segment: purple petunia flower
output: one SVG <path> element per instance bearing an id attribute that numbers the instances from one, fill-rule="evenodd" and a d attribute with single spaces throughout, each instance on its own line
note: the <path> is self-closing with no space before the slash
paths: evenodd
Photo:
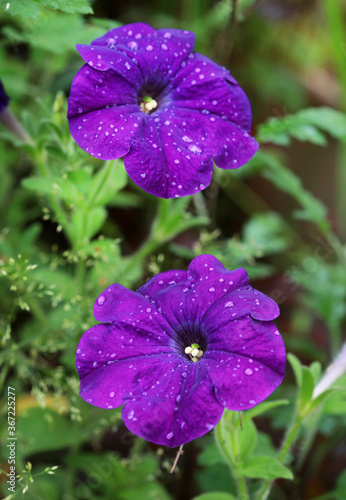
<path id="1" fill-rule="evenodd" d="M 2 83 L 0 79 L 0 112 L 1 112 L 6 109 L 9 103 L 10 98 L 7 95 L 4 88 Z"/>
<path id="2" fill-rule="evenodd" d="M 77 49 L 86 63 L 74 78 L 69 99 L 68 116 L 71 133 L 79 146 L 92 155 L 103 160 L 119 158 L 123 156 L 126 170 L 133 181 L 146 191 L 159 197 L 168 198 L 190 195 L 202 190 L 211 183 L 213 160 L 221 168 L 227 169 L 238 168 L 250 160 L 258 148 L 257 142 L 249 135 L 252 118 L 248 98 L 228 71 L 208 58 L 193 51 L 195 36 L 192 32 L 172 29 L 155 30 L 147 24 L 136 23 L 111 30 L 90 45 L 77 45 Z"/>
<path id="3" fill-rule="evenodd" d="M 78 346 L 76 363 L 81 382 L 81 397 L 89 403 L 102 408 L 111 409 L 125 404 L 122 413 L 124 422 L 130 431 L 152 442 L 173 447 L 186 443 L 205 434 L 217 424 L 225 408 L 232 410 L 246 410 L 265 400 L 280 384 L 284 375 L 285 361 L 285 348 L 281 337 L 272 321 L 279 315 L 279 308 L 273 300 L 249 286 L 248 276 L 244 268 L 228 272 L 214 256 L 202 255 L 192 261 L 187 271 L 174 270 L 158 274 L 135 292 L 129 290 L 118 284 L 112 285 L 97 298 L 94 308 L 95 319 L 105 323 L 94 326 L 83 335 Z"/>

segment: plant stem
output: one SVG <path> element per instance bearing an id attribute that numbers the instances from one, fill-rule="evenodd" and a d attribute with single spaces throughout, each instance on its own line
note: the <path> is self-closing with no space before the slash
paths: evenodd
<path id="1" fill-rule="evenodd" d="M 70 225 L 65 213 L 59 202 L 57 201 L 53 195 L 48 195 L 49 201 L 56 215 L 59 222 L 63 227 L 73 247 L 75 246 L 74 234 L 73 231 L 70 227 Z M 43 177 L 49 178 L 49 174 L 46 163 L 47 163 L 47 155 L 45 151 L 41 152 L 35 152 L 32 157 L 40 172 Z"/>
<path id="2" fill-rule="evenodd" d="M 297 436 L 301 426 L 303 419 L 303 417 L 296 412 L 292 422 L 286 434 L 277 457 L 280 462 L 284 462 L 284 461 L 290 450 Z M 269 495 L 274 481 L 270 480 L 266 480 L 263 484 L 256 496 L 256 500 L 266 500 Z"/>
<path id="3" fill-rule="evenodd" d="M 331 46 L 335 69 L 337 71 L 341 86 L 341 109 L 346 113 L 346 63 L 345 59 L 346 53 L 346 39 L 343 24 L 343 16 L 342 3 L 337 0 L 324 0 L 323 4 Z M 340 143 L 338 149 L 336 168 L 336 206 L 338 217 L 338 222 L 339 234 L 344 241 L 346 237 L 346 228 L 344 224 L 344 216 L 346 212 L 346 199 L 345 195 L 346 185 L 346 144 Z"/>
<path id="4" fill-rule="evenodd" d="M 230 441 L 232 452 L 231 454 L 225 444 L 224 436 L 226 435 L 225 425 L 225 420 L 222 416 L 220 423 L 216 426 L 215 431 L 215 435 L 217 444 L 221 452 L 225 457 L 230 467 L 230 470 L 236 484 L 238 492 L 238 500 L 248 500 L 249 498 L 246 482 L 245 478 L 237 473 L 237 466 L 239 465 L 237 462 L 237 458 L 239 454 L 238 445 L 237 438 L 236 440 L 235 430 L 233 426 L 230 435 Z"/>

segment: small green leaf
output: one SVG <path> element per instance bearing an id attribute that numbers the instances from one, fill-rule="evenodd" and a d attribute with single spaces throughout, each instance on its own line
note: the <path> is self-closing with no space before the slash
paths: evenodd
<path id="1" fill-rule="evenodd" d="M 250 456 L 255 446 L 257 439 L 257 430 L 254 424 L 250 419 L 243 421 L 243 428 L 241 428 L 238 413 L 227 410 L 225 410 L 221 420 L 216 428 L 215 437 L 219 450 L 230 464 L 234 466 L 238 462 L 243 460 Z"/>
<path id="2" fill-rule="evenodd" d="M 325 145 L 327 141 L 321 130 L 342 141 L 346 141 L 346 114 L 328 107 L 321 107 L 319 108 L 311 108 L 305 109 L 293 115 L 288 115 L 279 118 L 273 117 L 259 127 L 258 140 L 264 143 L 271 142 L 271 143 L 285 146 L 289 144 L 291 137 L 301 141 L 308 141 L 321 146 Z"/>
<path id="3" fill-rule="evenodd" d="M 26 19 L 37 19 L 39 11 L 39 7 L 35 1 L 29 0 L 10 0 L 12 1 L 5 0 L 1 0 L 0 7 L 1 5 L 1 10 L 6 12 L 14 16 L 19 15 Z"/>
<path id="4" fill-rule="evenodd" d="M 191 500 L 237 500 L 234 496 L 224 492 L 208 492 L 210 493 L 205 493 L 196 497 L 195 497 Z"/>
<path id="5" fill-rule="evenodd" d="M 88 0 L 35 0 L 43 6 L 47 7 L 53 10 L 60 10 L 67 13 L 71 13 L 92 14 L 93 12 Z"/>
<path id="6" fill-rule="evenodd" d="M 26 178 L 22 180 L 21 185 L 25 188 L 32 191 L 38 192 L 44 194 L 50 194 L 53 192 L 52 181 L 48 179 L 41 177 L 29 177 L 31 178 Z"/>
<path id="7" fill-rule="evenodd" d="M 302 366 L 302 378 L 299 395 L 299 405 L 300 411 L 302 410 L 310 403 L 315 385 L 314 378 L 309 368 L 305 366 Z"/>
<path id="8" fill-rule="evenodd" d="M 90 207 L 95 206 L 104 206 L 113 201 L 119 191 L 126 186 L 128 179 L 123 163 L 117 160 L 113 160 L 105 163 L 105 164 L 94 176 L 91 181 L 88 195 Z"/>
<path id="9" fill-rule="evenodd" d="M 274 401 L 264 402 L 259 404 L 253 408 L 244 412 L 243 417 L 243 422 L 250 418 L 252 419 L 253 418 L 264 413 L 265 412 L 270 410 L 276 407 L 289 404 L 289 400 L 276 400 L 278 401 Z"/>
<path id="10" fill-rule="evenodd" d="M 258 455 L 252 457 L 246 461 L 243 467 L 236 472 L 242 476 L 253 478 L 259 478 L 267 480 L 273 480 L 277 478 L 293 479 L 293 475 L 291 471 L 286 467 L 279 462 L 276 458 L 269 456 L 262 455 Z"/>
<path id="11" fill-rule="evenodd" d="M 294 355 L 290 353 L 287 356 L 287 358 L 290 363 L 294 373 L 298 387 L 300 388 L 302 383 L 302 366 L 298 358 Z"/>

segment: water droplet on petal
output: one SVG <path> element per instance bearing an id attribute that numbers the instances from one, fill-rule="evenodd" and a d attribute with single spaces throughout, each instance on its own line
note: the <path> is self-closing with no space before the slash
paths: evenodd
<path id="1" fill-rule="evenodd" d="M 253 370 L 252 370 L 248 368 L 249 369 L 246 369 L 244 373 L 248 376 L 251 376 L 253 374 Z"/>
<path id="2" fill-rule="evenodd" d="M 110 398 L 114 398 L 115 394 L 114 392 L 110 392 L 109 396 Z"/>
<path id="3" fill-rule="evenodd" d="M 127 46 L 132 49 L 135 50 L 138 48 L 138 44 L 134 41 L 131 41 L 127 43 Z"/>
<path id="4" fill-rule="evenodd" d="M 102 295 L 98 297 L 97 302 L 98 305 L 101 306 L 106 302 L 106 298 Z"/>
<path id="5" fill-rule="evenodd" d="M 194 141 L 189 137 L 185 135 L 185 136 L 182 137 L 182 140 L 187 143 L 190 143 Z"/>
<path id="6" fill-rule="evenodd" d="M 191 152 L 195 154 L 199 154 L 202 153 L 202 149 L 197 146 L 198 145 L 189 145 L 188 148 Z"/>
<path id="7" fill-rule="evenodd" d="M 171 439 L 173 438 L 173 432 L 171 432 L 166 435 L 166 439 L 170 440 Z"/>
<path id="8" fill-rule="evenodd" d="M 176 400 L 177 403 L 179 404 L 181 400 L 181 395 L 177 395 Z"/>
<path id="9" fill-rule="evenodd" d="M 187 373 L 185 372 L 184 372 L 180 375 L 184 378 L 188 377 L 187 376 Z"/>
<path id="10" fill-rule="evenodd" d="M 146 48 L 146 50 L 150 52 L 151 51 L 153 50 L 153 46 L 152 45 L 148 45 Z"/>
<path id="11" fill-rule="evenodd" d="M 231 301 L 225 303 L 225 307 L 233 307 L 234 305 L 235 304 Z"/>
<path id="12" fill-rule="evenodd" d="M 249 404 L 255 405 L 256 404 L 255 400 L 251 400 L 250 399 Z"/>
<path id="13" fill-rule="evenodd" d="M 132 410 L 131 410 L 128 415 L 128 419 L 131 420 L 132 420 L 134 415 L 134 411 Z"/>

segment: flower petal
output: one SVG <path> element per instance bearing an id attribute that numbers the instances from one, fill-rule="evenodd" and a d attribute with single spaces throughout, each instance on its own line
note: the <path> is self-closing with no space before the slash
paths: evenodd
<path id="1" fill-rule="evenodd" d="M 95 319 L 102 322 L 111 322 L 116 326 L 130 325 L 136 329 L 147 332 L 149 335 L 153 334 L 157 335 L 159 340 L 165 335 L 171 336 L 171 328 L 163 317 L 153 305 L 140 294 L 132 291 L 118 284 L 114 284 L 99 295 L 95 302 L 93 311 Z"/>
<path id="2" fill-rule="evenodd" d="M 216 397 L 221 404 L 231 410 L 235 411 L 249 409 L 266 399 L 280 384 L 284 376 L 286 357 L 284 344 L 280 335 L 273 323 L 262 322 L 246 317 L 235 321 L 230 324 L 215 325 L 213 331 L 208 330 L 210 335 L 208 349 L 200 363 L 205 363 L 214 385 Z M 211 328 L 211 323 L 208 322 L 207 327 Z"/>
<path id="3" fill-rule="evenodd" d="M 163 281 L 163 284 L 154 288 L 149 287 L 145 292 L 152 303 L 159 309 L 173 328 L 180 330 L 182 324 L 188 324 L 197 325 L 208 312 L 212 308 L 223 298 L 230 295 L 240 287 L 245 287 L 248 283 L 248 276 L 246 270 L 241 268 L 231 271 L 227 270 L 216 258 L 210 255 L 202 255 L 197 257 L 191 262 L 186 274 L 187 280 L 180 279 L 173 283 L 163 278 L 159 275 L 156 276 L 156 283 Z"/>
<path id="4" fill-rule="evenodd" d="M 182 108 L 173 100 L 171 104 L 172 114 L 174 113 L 175 123 L 179 123 L 180 135 L 185 134 L 193 138 L 200 152 L 213 157 L 217 165 L 221 168 L 229 169 L 238 168 L 248 162 L 255 154 L 259 146 L 255 139 L 248 134 L 245 130 L 225 119 L 212 114 L 206 109 L 201 111 L 192 109 Z"/>
<path id="5" fill-rule="evenodd" d="M 195 36 L 193 32 L 171 29 L 161 29 L 156 31 L 148 25 L 144 23 L 136 23 L 111 30 L 102 37 L 92 42 L 92 46 L 102 46 L 119 53 L 124 53 L 137 65 L 141 72 L 144 80 L 146 89 L 150 92 L 150 86 L 157 87 L 160 80 L 163 87 L 179 69 L 183 61 L 185 61 L 193 49 L 195 40 Z"/>
<path id="6" fill-rule="evenodd" d="M 176 106 L 183 108 L 189 108 L 200 111 L 207 111 L 211 114 L 224 118 L 248 132 L 250 132 L 252 119 L 251 107 L 248 99 L 245 93 L 239 86 L 236 81 L 226 69 L 218 65 L 204 55 L 197 53 L 190 55 L 185 65 L 184 64 L 172 81 L 171 85 L 173 89 L 172 93 L 172 97 Z"/>
<path id="7" fill-rule="evenodd" d="M 174 447 L 184 444 L 205 434 L 213 428 L 221 418 L 223 410 L 222 406 L 216 401 L 213 388 L 208 373 L 200 363 L 192 363 L 185 361 L 175 369 L 166 370 L 162 377 L 158 373 L 158 384 L 145 392 L 145 397 L 138 398 L 134 401 L 129 401 L 125 406 L 122 414 L 124 422 L 130 431 L 149 441 L 165 446 Z"/>
<path id="8" fill-rule="evenodd" d="M 264 294 L 249 286 L 239 288 L 221 297 L 209 310 L 205 318 L 205 321 L 211 324 L 217 319 L 219 324 L 227 324 L 231 321 L 233 321 L 240 317 L 249 315 L 256 320 L 271 321 L 277 318 L 281 312 L 276 302 Z"/>
<path id="9" fill-rule="evenodd" d="M 137 104 L 136 94 L 132 86 L 123 78 L 109 71 L 103 73 L 95 70 L 85 64 L 74 78 L 68 103 L 68 114 L 70 129 L 72 135 L 80 147 L 92 155 L 103 160 L 119 158 L 128 152 L 134 137 L 138 132 L 143 115 Z"/>
<path id="10" fill-rule="evenodd" d="M 84 45 L 76 45 L 77 49 L 81 56 L 88 65 L 89 67 L 102 73 L 111 70 L 112 73 L 124 78 L 137 92 L 140 89 L 143 79 L 142 75 L 136 64 L 124 53 L 103 47 Z"/>
<path id="11" fill-rule="evenodd" d="M 164 363 L 165 371 L 169 365 L 176 367 L 180 360 L 169 346 L 169 338 L 163 334 L 160 339 L 155 333 L 149 333 L 138 328 L 131 328 L 127 326 L 118 327 L 114 325 L 96 325 L 85 333 L 78 344 L 76 360 L 77 369 L 81 382 L 81 395 L 84 400 L 93 405 L 103 408 L 116 408 L 136 395 L 140 395 L 143 387 L 157 382 L 158 371 Z"/>
<path id="12" fill-rule="evenodd" d="M 159 197 L 168 198 L 190 195 L 199 191 L 210 184 L 212 173 L 212 161 L 210 155 L 205 155 L 198 149 L 192 152 L 190 144 L 185 143 L 181 135 L 183 131 L 177 127 L 172 134 L 172 128 L 168 125 L 171 121 L 166 119 L 167 113 L 159 116 L 147 117 L 143 120 L 140 135 L 133 143 L 130 151 L 124 159 L 125 168 L 134 182 L 146 191 Z"/>
<path id="13" fill-rule="evenodd" d="M 187 281 L 188 277 L 187 271 L 181 270 L 170 270 L 159 274 L 155 276 L 149 280 L 136 291 L 144 296 L 151 301 L 151 300 L 155 298 L 156 294 L 164 290 L 169 286 L 177 284 L 183 284 Z"/>

